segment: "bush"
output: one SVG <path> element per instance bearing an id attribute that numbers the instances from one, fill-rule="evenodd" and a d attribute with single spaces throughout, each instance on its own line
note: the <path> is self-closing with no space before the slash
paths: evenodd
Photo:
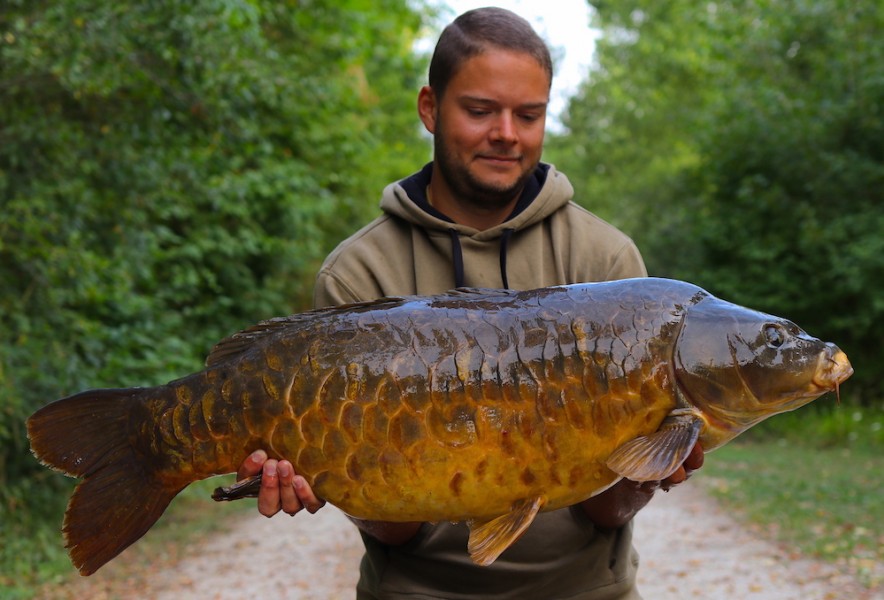
<path id="1" fill-rule="evenodd" d="M 410 49 L 426 18 L 413 4 L 387 0 L 369 5 L 355 0 L 306 6 L 293 2 L 259 1 L 55 2 L 9 0 L 0 14 L 0 381 L 0 517 L 4 542 L 0 565 L 40 564 L 43 560 L 15 559 L 20 537 L 40 538 L 44 510 L 60 516 L 58 499 L 70 489 L 29 457 L 24 418 L 48 401 L 88 388 L 156 385 L 198 369 L 213 343 L 257 320 L 308 308 L 314 273 L 327 251 L 375 212 L 382 185 L 420 167 L 426 144 L 420 137 L 412 105 L 425 62 Z M 58 518 L 46 519 L 56 543 Z M 22 573 L 17 565 L 1 571 Z"/>

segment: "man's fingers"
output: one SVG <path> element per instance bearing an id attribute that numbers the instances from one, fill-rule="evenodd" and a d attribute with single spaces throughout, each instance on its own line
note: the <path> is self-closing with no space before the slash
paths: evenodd
<path id="1" fill-rule="evenodd" d="M 687 473 L 684 467 L 680 466 L 674 473 L 662 481 L 660 488 L 667 492 L 673 486 L 684 482 L 687 478 Z"/>
<path id="2" fill-rule="evenodd" d="M 698 441 L 694 446 L 684 463 L 685 468 L 690 472 L 698 469 L 702 467 L 705 459 L 704 452 Z"/>
<path id="3" fill-rule="evenodd" d="M 237 481 L 256 475 L 262 472 L 262 468 L 267 459 L 267 454 L 262 450 L 257 450 L 246 458 L 240 466 L 237 472 Z"/>
<path id="4" fill-rule="evenodd" d="M 279 462 L 277 467 L 279 478 L 279 495 L 281 510 L 289 515 L 293 516 L 304 507 L 295 491 L 293 480 L 295 476 L 293 467 L 290 462 L 284 460 Z"/>
<path id="5" fill-rule="evenodd" d="M 682 465 L 671 475 L 661 482 L 661 487 L 664 491 L 668 491 L 672 486 L 682 483 L 688 479 L 694 471 L 702 467 L 704 460 L 704 452 L 700 444 L 696 443 Z"/>
<path id="6" fill-rule="evenodd" d="M 302 505 L 312 514 L 316 512 L 325 505 L 325 501 L 316 497 L 306 480 L 301 476 L 296 475 L 294 478 L 294 489 Z"/>
<path id="7" fill-rule="evenodd" d="M 275 515 L 280 509 L 280 499 L 279 478 L 277 470 L 278 462 L 273 459 L 268 459 L 263 466 L 261 487 L 258 498 L 258 509 L 261 514 L 267 517 Z"/>
<path id="8" fill-rule="evenodd" d="M 259 513 L 270 518 L 281 510 L 292 516 L 305 508 L 311 513 L 318 511 L 326 502 L 316 497 L 306 480 L 302 477 L 295 474 L 294 468 L 290 462 L 285 460 L 268 459 L 266 452 L 259 450 L 252 453 L 242 464 L 237 473 L 237 481 L 261 473 L 262 479 L 257 502 Z"/>

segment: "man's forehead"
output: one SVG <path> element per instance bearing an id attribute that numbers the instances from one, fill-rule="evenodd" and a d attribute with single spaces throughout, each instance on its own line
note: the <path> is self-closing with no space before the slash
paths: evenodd
<path id="1" fill-rule="evenodd" d="M 550 81 L 548 74 L 532 55 L 525 53 L 496 49 L 483 52 L 464 61 L 449 82 L 447 88 L 459 100 L 504 101 L 508 104 L 519 104 L 544 105 L 549 101 Z"/>
<path id="2" fill-rule="evenodd" d="M 551 78 L 539 60 L 530 53 L 487 45 L 484 49 L 464 60 L 458 65 L 452 76 L 452 80 L 466 70 L 497 65 L 504 66 L 508 69 L 515 63 L 522 64 L 517 73 L 522 77 L 529 76 L 533 73 L 543 78 L 547 85 L 551 85 Z"/>

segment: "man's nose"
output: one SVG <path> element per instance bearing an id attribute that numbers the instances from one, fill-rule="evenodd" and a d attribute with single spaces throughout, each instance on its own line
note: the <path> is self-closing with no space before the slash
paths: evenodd
<path id="1" fill-rule="evenodd" d="M 517 137 L 514 115 L 504 110 L 498 117 L 491 132 L 492 140 L 505 143 L 516 143 Z"/>

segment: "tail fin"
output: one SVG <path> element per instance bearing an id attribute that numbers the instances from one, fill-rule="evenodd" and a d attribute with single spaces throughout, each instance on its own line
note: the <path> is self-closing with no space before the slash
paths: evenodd
<path id="1" fill-rule="evenodd" d="M 138 398 L 146 388 L 92 390 L 53 402 L 34 413 L 27 421 L 28 435 L 33 453 L 44 464 L 67 475 L 84 478 L 71 497 L 64 519 L 63 531 L 71 560 L 82 575 L 90 575 L 145 534 L 161 515 L 174 497 L 187 483 L 171 487 L 154 476 L 136 450 L 132 429 L 133 415 L 144 410 Z"/>

